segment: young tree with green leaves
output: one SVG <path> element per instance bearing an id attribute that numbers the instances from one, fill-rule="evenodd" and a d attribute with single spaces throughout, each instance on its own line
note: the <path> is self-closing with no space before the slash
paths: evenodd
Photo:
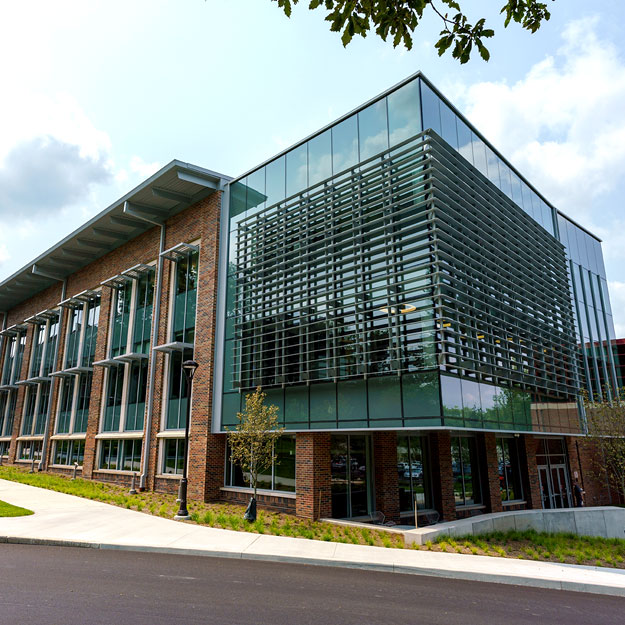
<path id="1" fill-rule="evenodd" d="M 600 477 L 607 480 L 610 486 L 620 493 L 625 502 L 625 388 L 621 388 L 611 394 L 613 399 L 607 398 L 608 393 L 604 393 L 604 398 L 590 400 L 586 393 L 584 399 L 587 427 L 587 437 L 593 444 L 598 453 L 595 458 L 595 473 Z"/>
<path id="2" fill-rule="evenodd" d="M 342 45 L 347 46 L 356 34 L 365 37 L 372 30 L 385 41 L 391 36 L 395 48 L 402 42 L 407 49 L 412 49 L 412 36 L 426 12 L 431 11 L 439 17 L 444 27 L 435 46 L 440 56 L 451 48 L 453 57 L 463 63 L 468 62 L 474 45 L 485 62 L 489 60 L 490 54 L 483 41 L 494 36 L 494 30 L 487 27 L 485 18 L 478 19 L 475 23 L 470 23 L 461 6 L 462 0 L 309 0 L 309 10 L 325 8 L 331 32 L 341 32 Z M 505 0 L 500 12 L 504 15 L 504 27 L 514 22 L 532 33 L 536 32 L 543 22 L 551 19 L 547 3 L 536 0 Z M 272 0 L 277 2 L 287 16 L 291 16 L 293 5 L 299 4 L 299 0 Z"/>
<path id="3" fill-rule="evenodd" d="M 245 517 L 248 520 L 254 521 L 256 517 L 256 500 L 258 480 L 259 476 L 272 466 L 275 461 L 275 444 L 285 429 L 279 426 L 277 414 L 279 409 L 276 405 L 265 406 L 266 395 L 259 386 L 254 393 L 246 395 L 244 413 L 237 413 L 238 423 L 233 431 L 227 427 L 231 460 L 240 467 L 253 492 Z"/>

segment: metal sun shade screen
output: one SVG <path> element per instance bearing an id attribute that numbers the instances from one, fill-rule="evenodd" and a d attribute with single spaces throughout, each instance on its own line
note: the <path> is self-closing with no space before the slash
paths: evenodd
<path id="1" fill-rule="evenodd" d="M 236 276 L 233 384 L 241 389 L 353 377 L 393 375 L 442 367 L 451 373 L 463 373 L 493 384 L 507 383 L 570 397 L 576 389 L 572 355 L 572 315 L 563 247 L 435 135 L 422 134 L 382 154 L 262 211 L 251 211 L 237 226 L 235 264 L 228 269 Z"/>

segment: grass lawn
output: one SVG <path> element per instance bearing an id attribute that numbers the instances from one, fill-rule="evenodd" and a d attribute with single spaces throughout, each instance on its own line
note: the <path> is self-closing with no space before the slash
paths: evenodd
<path id="1" fill-rule="evenodd" d="M 618 568 L 625 569 L 625 540 L 578 536 L 573 534 L 555 534 L 539 533 L 533 530 L 519 532 L 496 532 L 479 536 L 471 536 L 460 538 L 442 537 L 434 543 L 430 542 L 417 548 L 425 550 L 444 552 L 494 556 L 531 560 Z"/>
<path id="2" fill-rule="evenodd" d="M 0 517 L 14 517 L 25 516 L 34 514 L 33 511 L 26 509 L 4 502 L 5 501 L 0 501 Z"/>
<path id="3" fill-rule="evenodd" d="M 300 519 L 291 515 L 263 510 L 259 510 L 256 522 L 250 523 L 243 519 L 245 506 L 227 503 L 206 503 L 189 500 L 188 509 L 194 523 L 223 529 L 327 541 L 396 548 L 404 548 L 403 534 L 394 534 L 367 528 L 351 527 Z M 49 489 L 171 519 L 177 511 L 176 495 L 148 492 L 129 495 L 127 488 L 84 479 L 71 480 L 65 476 L 42 473 L 29 474 L 27 468 L 0 466 L 0 478 Z"/>

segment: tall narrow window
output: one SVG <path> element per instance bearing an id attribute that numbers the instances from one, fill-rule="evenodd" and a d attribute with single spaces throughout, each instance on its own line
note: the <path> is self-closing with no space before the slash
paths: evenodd
<path id="1" fill-rule="evenodd" d="M 452 466 L 454 482 L 454 494 L 457 507 L 477 505 L 482 503 L 482 492 L 478 462 L 476 438 L 472 437 L 453 437 L 451 441 L 451 446 Z"/>
<path id="2" fill-rule="evenodd" d="M 70 310 L 68 324 L 68 332 L 65 356 L 65 368 L 70 368 L 78 366 L 79 362 L 80 340 L 82 332 L 83 318 L 83 308 L 75 308 Z"/>
<path id="3" fill-rule="evenodd" d="M 126 353 L 128 341 L 128 330 L 129 326 L 132 292 L 132 282 L 127 282 L 126 284 L 118 288 L 114 291 L 113 306 L 113 318 L 111 348 L 111 356 L 115 357 Z"/>
<path id="4" fill-rule="evenodd" d="M 90 367 L 93 363 L 97 339 L 100 310 L 100 299 L 98 298 L 89 302 L 86 308 L 86 317 L 85 330 L 83 342 L 83 349 L 81 363 L 82 367 Z"/>
<path id="5" fill-rule="evenodd" d="M 198 266 L 198 255 L 197 250 L 175 264 L 175 281 L 173 323 L 173 340 L 178 342 L 193 343 L 195 334 L 196 300 L 197 292 Z"/>
<path id="6" fill-rule="evenodd" d="M 497 438 L 497 444 L 498 466 L 500 490 L 502 502 L 509 502 L 523 499 L 523 494 L 521 480 L 521 474 L 518 450 L 517 439 L 513 438 Z"/>
<path id="7" fill-rule="evenodd" d="M 133 345 L 132 351 L 138 353 L 149 353 L 151 331 L 154 288 L 153 273 L 144 274 L 137 282 L 135 299 L 136 303 L 134 318 Z"/>
<path id="8" fill-rule="evenodd" d="M 154 296 L 154 265 L 139 264 L 102 284 L 114 289 L 113 298 L 114 308 L 111 317 L 111 337 L 107 359 L 94 363 L 107 366 L 105 382 L 106 398 L 101 421 L 101 432 L 107 434 L 118 433 L 120 438 L 101 440 L 98 455 L 98 467 L 103 470 L 134 471 L 139 470 L 141 455 L 147 385 L 147 376 L 152 324 L 152 311 Z"/>

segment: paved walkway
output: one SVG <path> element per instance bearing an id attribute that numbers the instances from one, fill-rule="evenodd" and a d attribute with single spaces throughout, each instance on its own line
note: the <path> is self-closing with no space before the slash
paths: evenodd
<path id="1" fill-rule="evenodd" d="M 0 518 L 0 542 L 45 544 L 171 553 L 280 561 L 355 568 L 493 582 L 625 596 L 625 571 L 597 567 L 566 565 L 491 557 L 392 549 L 264 535 L 210 528 L 166 519 L 72 496 L 0 479 L 0 500 L 33 510 L 36 514 L 26 517 Z"/>

